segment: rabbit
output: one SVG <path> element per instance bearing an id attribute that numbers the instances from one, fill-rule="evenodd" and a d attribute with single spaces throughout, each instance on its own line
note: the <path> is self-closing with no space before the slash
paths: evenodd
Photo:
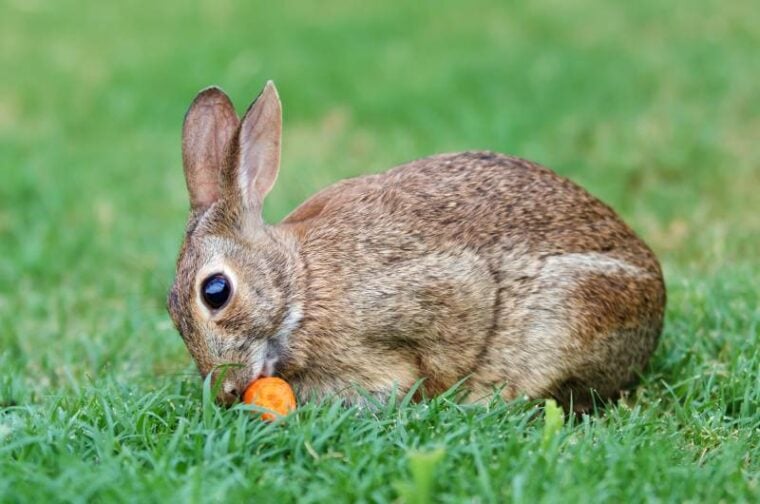
<path id="1" fill-rule="evenodd" d="M 469 401 L 486 401 L 498 394 L 508 401 L 517 397 L 552 398 L 579 412 L 615 398 L 634 385 L 660 339 L 666 296 L 661 268 L 653 252 L 612 209 L 569 180 L 536 163 L 492 152 L 465 152 L 436 155 L 397 166 L 389 171 L 341 181 L 315 194 L 275 226 L 263 222 L 262 205 L 279 171 L 282 124 L 281 102 L 270 80 L 240 121 L 227 95 L 215 86 L 198 93 L 185 116 L 182 139 L 182 159 L 190 203 L 190 214 L 167 307 L 203 378 L 212 373 L 222 405 L 236 402 L 252 379 L 275 374 L 292 384 L 300 400 L 338 397 L 350 404 L 382 403 L 418 387 L 416 397 L 433 397 L 460 382 Z"/>

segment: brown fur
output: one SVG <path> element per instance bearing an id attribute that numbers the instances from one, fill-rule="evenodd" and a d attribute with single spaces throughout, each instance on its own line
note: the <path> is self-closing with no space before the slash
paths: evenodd
<path id="1" fill-rule="evenodd" d="M 249 381 L 263 372 L 257 360 L 269 356 L 276 366 L 269 370 L 292 382 L 301 397 L 334 393 L 359 401 L 351 385 L 357 384 L 382 399 L 395 391 L 402 393 L 423 377 L 425 394 L 436 395 L 464 377 L 474 401 L 486 397 L 496 388 L 508 399 L 524 393 L 532 397 L 553 396 L 579 410 L 591 407 L 591 388 L 602 398 L 613 397 L 636 379 L 656 345 L 662 326 L 665 292 L 660 267 L 653 253 L 611 209 L 573 183 L 532 162 L 487 151 L 439 155 L 411 162 L 384 173 L 339 182 L 309 199 L 277 226 L 262 223 L 259 206 L 275 177 L 279 161 L 279 100 L 270 84 L 231 137 L 224 155 L 215 153 L 220 195 L 206 208 L 193 210 L 178 262 L 177 277 L 169 299 L 169 311 L 204 376 L 225 361 L 244 365 L 228 374 L 221 400 L 233 401 Z M 197 289 L 210 268 L 223 269 L 236 277 L 231 301 L 216 314 L 205 311 Z M 186 171 L 195 156 L 209 156 L 207 146 L 184 143 Z M 259 151 L 255 167 L 240 152 Z M 246 131 L 272 131 L 277 133 L 248 139 Z M 206 200 L 196 195 L 189 175 L 191 200 Z M 265 106 L 268 113 L 250 114 Z"/>

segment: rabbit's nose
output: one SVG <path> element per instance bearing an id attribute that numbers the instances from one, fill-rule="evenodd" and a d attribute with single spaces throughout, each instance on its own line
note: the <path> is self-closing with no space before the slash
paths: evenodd
<path id="1" fill-rule="evenodd" d="M 221 404 L 225 406 L 229 406 L 240 400 L 241 392 L 235 383 L 228 380 L 225 380 L 217 397 L 217 401 Z"/>

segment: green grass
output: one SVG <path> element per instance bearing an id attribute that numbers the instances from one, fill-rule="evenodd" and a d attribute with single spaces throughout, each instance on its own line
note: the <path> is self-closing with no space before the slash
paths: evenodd
<path id="1" fill-rule="evenodd" d="M 599 0 L 578 0 L 531 3 L 494 1 L 352 2 L 223 2 L 100 2 L 0 0 L 0 455 L 0 501 L 301 501 L 305 502 L 423 500 L 426 494 L 441 502 L 629 501 L 756 502 L 760 499 L 760 190 L 760 11 L 751 0 L 610 3 Z M 265 212 L 275 222 L 311 193 L 333 181 L 441 151 L 487 148 L 535 159 L 576 180 L 616 208 L 661 256 L 670 293 L 663 340 L 637 392 L 605 413 L 545 426 L 542 403 L 496 401 L 487 408 L 458 405 L 453 396 L 369 413 L 328 404 L 303 406 L 285 425 L 263 425 L 241 409 L 221 410 L 203 399 L 203 387 L 163 307 L 188 208 L 178 149 L 181 118 L 195 91 L 212 83 L 222 84 L 242 111 L 268 78 L 276 79 L 285 108 L 283 170 Z"/>

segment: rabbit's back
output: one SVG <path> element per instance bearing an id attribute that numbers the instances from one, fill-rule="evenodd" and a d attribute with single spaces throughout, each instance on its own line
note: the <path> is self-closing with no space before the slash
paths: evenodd
<path id="1" fill-rule="evenodd" d="M 492 387 L 506 384 L 506 395 L 551 393 L 567 402 L 571 393 L 575 403 L 589 400 L 584 393 L 590 386 L 610 396 L 635 377 L 655 347 L 662 320 L 664 289 L 659 265 L 651 250 L 607 206 L 570 181 L 529 161 L 488 152 L 470 152 L 429 157 L 406 164 L 382 174 L 347 180 L 316 195 L 284 222 L 301 228 L 301 247 L 311 284 L 306 293 L 304 328 L 344 337 L 325 341 L 339 356 L 352 341 L 362 341 L 362 350 L 345 358 L 347 363 L 359 358 L 362 368 L 387 367 L 389 351 L 398 367 L 391 373 L 411 381 L 426 375 L 429 392 L 436 392 L 469 374 L 471 388 L 485 393 Z M 377 382 L 377 376 L 367 376 L 366 383 Z"/>
<path id="2" fill-rule="evenodd" d="M 496 253 L 497 259 L 505 249 L 524 247 L 537 254 L 599 251 L 606 253 L 614 250 L 638 266 L 650 268 L 654 255 L 612 210 L 577 185 L 545 168 L 525 160 L 489 152 L 465 152 L 424 158 L 395 168 L 385 173 L 343 181 L 323 191 L 312 199 L 325 199 L 319 206 L 320 213 L 308 228 L 311 236 L 348 232 L 358 240 L 383 241 L 379 229 L 403 230 L 408 242 L 423 245 L 424 251 L 445 243 L 468 246 L 487 256 Z M 388 245 L 396 249 L 397 242 L 392 240 Z"/>

